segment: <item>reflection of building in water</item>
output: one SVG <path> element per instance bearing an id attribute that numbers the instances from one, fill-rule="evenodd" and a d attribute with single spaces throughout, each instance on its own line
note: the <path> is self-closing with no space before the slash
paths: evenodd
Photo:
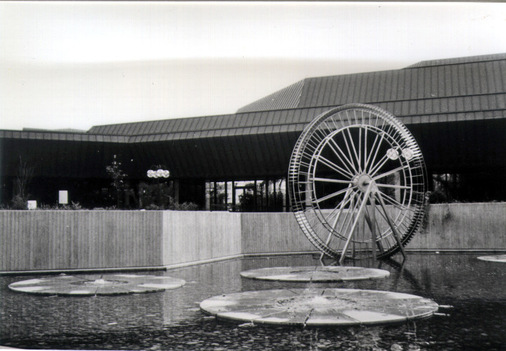
<path id="1" fill-rule="evenodd" d="M 138 326 L 146 329 L 163 326 L 163 318 L 162 311 L 164 302 L 163 297 L 165 293 L 152 293 L 109 296 L 88 296 L 72 297 L 50 296 L 43 298 L 37 296 L 33 299 L 29 298 L 27 294 L 14 293 L 10 294 L 2 294 L 2 312 L 9 316 L 2 321 L 2 332 L 19 340 L 34 338 L 39 334 L 52 335 L 61 335 L 62 331 L 68 335 L 99 334 L 106 332 L 115 332 Z"/>
<path id="2" fill-rule="evenodd" d="M 199 307 L 200 302 L 211 296 L 225 292 L 234 292 L 241 291 L 242 287 L 242 281 L 240 275 L 242 268 L 242 260 L 238 259 L 224 261 L 187 267 L 179 269 L 168 270 L 167 275 L 177 277 L 186 281 L 185 289 L 178 289 L 168 290 L 162 294 L 163 298 L 160 310 L 163 315 L 163 323 L 166 325 L 183 324 L 188 321 L 195 321 L 195 318 L 201 317 L 201 313 Z"/>
<path id="3" fill-rule="evenodd" d="M 417 291 L 425 296 L 438 297 L 439 304 L 452 304 L 451 300 L 458 299 L 468 300 L 483 299 L 491 301 L 500 300 L 504 297 L 504 268 L 501 264 L 491 265 L 486 268 L 490 271 L 485 274 L 481 271 L 484 267 L 474 254 L 464 254 L 460 253 L 452 254 L 421 254 L 411 253 L 403 265 L 393 260 L 382 261 L 380 268 L 389 270 L 392 274 L 387 282 L 392 291 Z"/>
<path id="4" fill-rule="evenodd" d="M 0 173 L 1 181 L 0 204 L 7 205 L 16 194 L 16 184 L 26 184 L 26 192 L 39 204 L 55 204 L 58 190 L 67 189 L 70 202 L 78 202 L 85 207 L 101 207 L 116 204 L 110 197 L 115 192 L 105 169 L 117 157 L 135 194 L 139 195 L 140 185 L 147 182 L 146 171 L 154 164 L 164 164 L 171 173 L 167 184 L 174 187 L 174 196 L 178 202 L 191 201 L 208 210 L 271 211 L 287 211 L 286 173 L 292 149 L 303 128 L 317 115 L 334 107 L 349 103 L 363 103 L 377 106 L 395 115 L 407 126 L 421 147 L 432 181 L 432 201 L 505 201 L 506 149 L 503 144 L 506 124 L 506 54 L 474 57 L 426 61 L 398 70 L 352 74 L 305 79 L 241 108 L 235 114 L 96 126 L 83 133 L 36 130 L 0 131 Z M 26 164 L 33 173 L 27 183 L 20 176 L 20 164 Z M 131 206 L 134 198 L 130 191 L 126 205 Z"/>

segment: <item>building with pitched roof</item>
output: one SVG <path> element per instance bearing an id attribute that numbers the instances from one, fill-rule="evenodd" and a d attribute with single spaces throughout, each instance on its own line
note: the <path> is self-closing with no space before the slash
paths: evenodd
<path id="1" fill-rule="evenodd" d="M 418 62 L 403 69 L 313 78 L 305 79 L 241 108 L 235 114 L 94 126 L 86 132 L 27 130 L 20 131 L 0 130 L 0 172 L 1 182 L 0 203 L 5 206 L 11 201 L 20 172 L 20 162 L 28 165 L 33 173 L 28 188 L 31 197 L 40 203 L 55 204 L 59 189 L 68 190 L 71 200 L 88 207 L 110 206 L 111 179 L 105 169 L 114 160 L 120 162 L 131 188 L 138 194 L 142 185 L 153 181 L 146 177 L 146 171 L 156 166 L 167 168 L 171 173 L 170 182 L 178 202 L 190 201 L 197 203 L 201 209 L 275 211 L 288 210 L 286 176 L 290 155 L 297 138 L 308 122 L 321 113 L 335 107 L 349 103 L 362 103 L 378 106 L 397 116 L 415 136 L 423 152 L 435 201 L 506 201 L 506 150 L 504 141 L 506 133 L 506 54 L 490 55 Z"/>

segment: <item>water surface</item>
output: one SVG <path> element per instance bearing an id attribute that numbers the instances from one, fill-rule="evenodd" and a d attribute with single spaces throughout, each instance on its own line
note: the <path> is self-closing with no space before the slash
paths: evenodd
<path id="1" fill-rule="evenodd" d="M 353 282 L 322 283 L 314 284 L 251 280 L 240 276 L 241 271 L 265 267 L 288 266 L 308 266 L 320 264 L 316 256 L 309 255 L 245 258 L 156 272 L 137 272 L 141 274 L 164 275 L 186 280 L 186 285 L 178 289 L 155 293 L 112 296 L 80 297 L 41 296 L 9 291 L 8 284 L 21 280 L 48 277 L 43 275 L 0 276 L 0 344 L 13 347 L 48 349 L 209 350 L 420 350 L 506 350 L 506 264 L 478 260 L 475 254 L 410 254 L 403 268 L 395 262 L 354 261 L 347 264 L 388 270 L 391 275 L 384 279 Z M 215 295 L 254 290 L 287 288 L 291 287 L 303 288 L 322 287 L 386 290 L 413 294 L 433 299 L 441 305 L 450 305 L 454 307 L 439 309 L 445 316 L 434 316 L 428 319 L 394 325 L 321 328 L 255 326 L 219 321 L 199 311 L 200 302 Z"/>

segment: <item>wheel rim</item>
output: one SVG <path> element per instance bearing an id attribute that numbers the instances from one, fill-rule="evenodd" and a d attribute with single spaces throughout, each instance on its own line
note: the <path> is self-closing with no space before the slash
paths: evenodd
<path id="1" fill-rule="evenodd" d="M 338 256 L 345 252 L 349 245 L 358 250 L 371 250 L 373 241 L 379 257 L 387 257 L 395 253 L 409 241 L 419 227 L 424 216 L 426 170 L 421 151 L 412 135 L 400 121 L 388 112 L 373 106 L 354 104 L 333 109 L 318 116 L 304 129 L 295 146 L 290 161 L 288 177 L 292 210 L 303 232 L 318 249 L 329 256 Z"/>

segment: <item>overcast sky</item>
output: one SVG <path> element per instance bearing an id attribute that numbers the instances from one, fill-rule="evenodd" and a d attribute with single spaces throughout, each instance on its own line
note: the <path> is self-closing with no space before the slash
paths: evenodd
<path id="1" fill-rule="evenodd" d="M 308 77 L 397 69 L 424 60 L 498 53 L 506 53 L 506 5 L 499 3 L 354 3 L 336 2 L 308 3 L 200 2 L 194 3 L 146 2 L 0 2 L 0 129 L 44 128 L 53 129 L 69 128 L 88 130 L 92 125 L 234 113 L 239 108 L 295 82 Z"/>

